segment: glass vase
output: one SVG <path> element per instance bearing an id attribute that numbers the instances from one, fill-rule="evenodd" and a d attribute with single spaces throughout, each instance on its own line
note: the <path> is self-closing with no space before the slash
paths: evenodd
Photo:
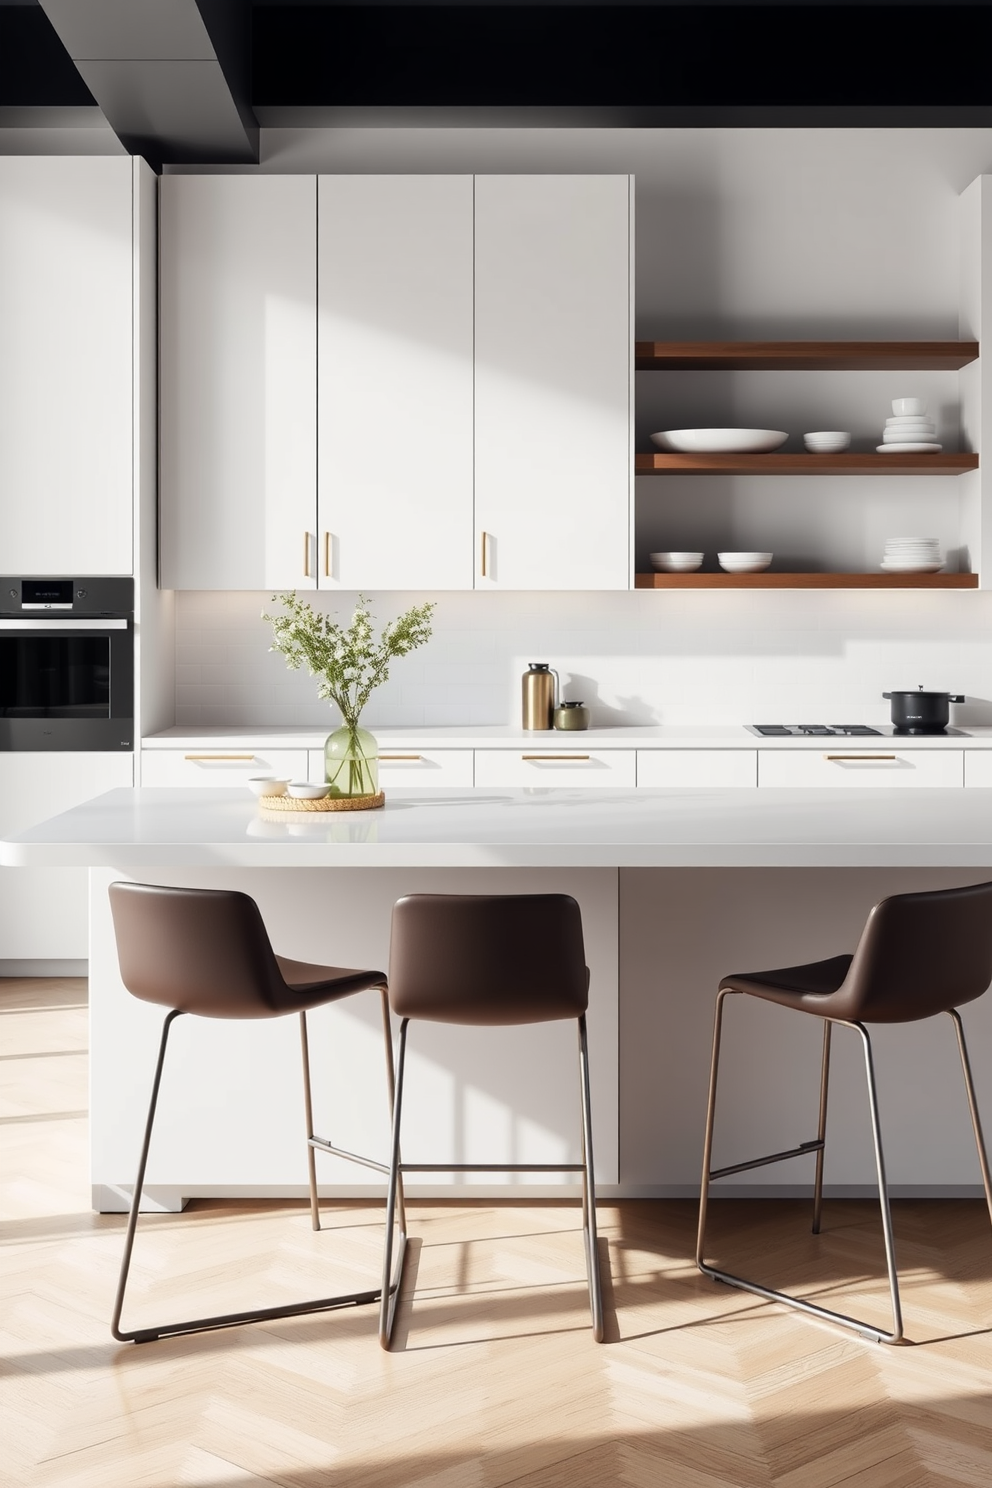
<path id="1" fill-rule="evenodd" d="M 344 725 L 327 736 L 324 749 L 325 779 L 331 787 L 330 796 L 347 797 L 375 796 L 378 792 L 378 742 L 371 733 L 356 726 Z"/>

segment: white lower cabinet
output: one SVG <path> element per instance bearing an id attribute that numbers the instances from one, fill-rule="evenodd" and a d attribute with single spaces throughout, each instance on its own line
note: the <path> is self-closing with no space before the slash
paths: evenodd
<path id="1" fill-rule="evenodd" d="M 669 750 L 637 750 L 637 786 L 642 787 L 754 787 L 757 783 L 757 750 Z"/>
<path id="2" fill-rule="evenodd" d="M 141 782 L 143 786 L 194 786 L 213 787 L 241 785 L 252 776 L 271 775 L 289 779 L 308 779 L 308 750 L 254 749 L 248 746 L 242 748 L 189 750 L 143 750 L 141 757 Z"/>
<path id="3" fill-rule="evenodd" d="M 546 787 L 558 786 L 599 788 L 611 786 L 632 787 L 636 784 L 636 752 L 632 750 L 590 750 L 552 742 L 519 749 L 476 750 L 475 755 L 475 786 L 484 788 L 521 786 Z"/>
<path id="4" fill-rule="evenodd" d="M 883 745 L 868 748 L 836 746 L 822 752 L 811 750 L 758 750 L 758 786 L 803 787 L 961 787 L 964 782 L 964 751 L 939 749 L 915 750 Z"/>
<path id="5" fill-rule="evenodd" d="M 5 867 L 0 868 L 0 962 L 86 960 L 88 952 L 87 903 L 87 878 L 86 869 Z M 0 754 L 0 836 L 25 829 L 114 788 L 133 785 L 134 757 L 131 753 L 12 752 Z"/>
<path id="6" fill-rule="evenodd" d="M 389 787 L 440 787 L 471 788 L 474 783 L 474 753 L 471 749 L 455 750 L 412 750 L 386 749 L 379 754 L 379 786 L 387 791 Z"/>
<path id="7" fill-rule="evenodd" d="M 964 752 L 964 785 L 970 787 L 992 787 L 992 750 L 969 750 Z"/>

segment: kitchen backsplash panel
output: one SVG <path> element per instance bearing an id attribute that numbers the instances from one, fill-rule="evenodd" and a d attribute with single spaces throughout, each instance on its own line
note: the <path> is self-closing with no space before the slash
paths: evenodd
<path id="1" fill-rule="evenodd" d="M 521 674 L 529 661 L 547 661 L 560 671 L 564 696 L 588 703 L 594 724 L 736 724 L 749 721 L 852 722 L 888 719 L 881 691 L 918 686 L 967 694 L 970 702 L 956 714 L 957 722 L 992 723 L 992 593 L 877 593 L 516 593 L 372 594 L 372 609 L 380 624 L 425 597 L 438 597 L 433 638 L 424 648 L 393 663 L 390 681 L 375 693 L 362 718 L 370 726 L 516 724 L 519 720 Z M 271 597 L 264 593 L 179 592 L 176 596 L 176 725 L 323 726 L 337 718 L 330 706 L 316 699 L 313 679 L 288 670 L 281 655 L 269 652 L 270 628 L 260 617 Z M 337 593 L 311 596 L 313 603 L 348 619 L 356 597 Z"/>

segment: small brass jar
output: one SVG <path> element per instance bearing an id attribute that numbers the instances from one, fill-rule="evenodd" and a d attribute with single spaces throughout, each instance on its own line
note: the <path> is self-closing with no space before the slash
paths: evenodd
<path id="1" fill-rule="evenodd" d="M 554 728 L 563 731 L 576 730 L 586 730 L 589 726 L 590 711 L 581 701 L 567 701 L 562 703 L 554 710 Z"/>

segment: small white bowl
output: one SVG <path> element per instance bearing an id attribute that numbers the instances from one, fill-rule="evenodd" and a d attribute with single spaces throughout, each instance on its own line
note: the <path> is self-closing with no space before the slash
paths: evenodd
<path id="1" fill-rule="evenodd" d="M 892 405 L 893 414 L 898 416 L 925 415 L 927 406 L 926 400 L 918 398 L 898 398 L 892 400 Z"/>
<path id="2" fill-rule="evenodd" d="M 290 781 L 286 788 L 289 795 L 294 798 L 301 799 L 321 799 L 327 796 L 331 788 L 329 784 L 321 784 L 304 781 Z"/>
<path id="3" fill-rule="evenodd" d="M 252 777 L 247 780 L 248 787 L 256 797 L 265 797 L 280 796 L 285 794 L 289 783 L 286 778 L 278 778 L 270 776 Z"/>
<path id="4" fill-rule="evenodd" d="M 851 433 L 844 431 L 815 431 L 804 434 L 804 443 L 808 451 L 815 452 L 840 452 L 847 449 L 851 442 Z"/>
<path id="5" fill-rule="evenodd" d="M 649 558 L 654 569 L 670 572 L 688 572 L 697 570 L 701 566 L 704 556 L 702 552 L 674 551 L 666 552 L 650 553 Z"/>
<path id="6" fill-rule="evenodd" d="M 717 554 L 718 561 L 722 569 L 729 572 L 759 572 L 768 568 L 772 560 L 773 554 L 758 552 L 722 552 Z"/>

